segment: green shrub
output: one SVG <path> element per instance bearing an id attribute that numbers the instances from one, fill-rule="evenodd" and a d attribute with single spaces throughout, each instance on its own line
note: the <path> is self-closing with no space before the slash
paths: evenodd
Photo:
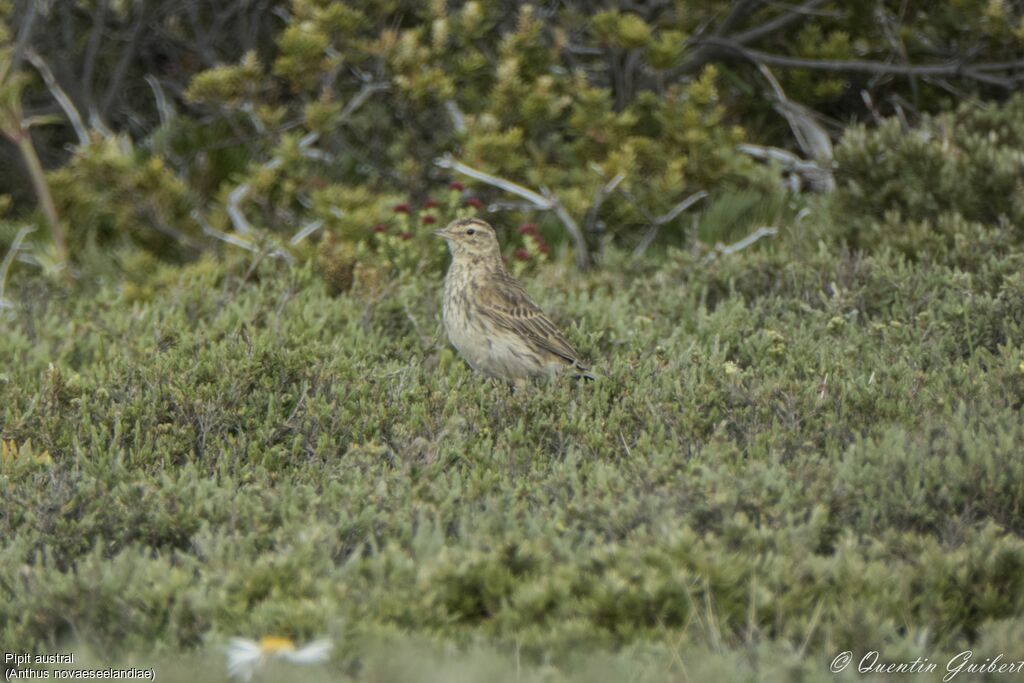
<path id="1" fill-rule="evenodd" d="M 981 108 L 974 104 L 963 104 L 956 112 L 925 118 L 920 127 L 906 132 L 894 118 L 873 131 L 861 126 L 847 131 L 836 151 L 839 182 L 834 211 L 844 235 L 860 248 L 888 244 L 916 257 L 958 258 L 957 253 L 964 251 L 984 254 L 1024 240 L 1024 98 L 1018 95 L 1003 105 Z"/>
<path id="2" fill-rule="evenodd" d="M 107 249 L 120 244 L 134 244 L 171 260 L 195 253 L 202 231 L 192 218 L 194 202 L 188 188 L 168 166 L 163 157 L 134 149 L 129 139 L 117 137 L 97 140 L 77 153 L 68 164 L 49 174 L 49 181 L 62 218 L 70 225 L 71 252 L 79 256 L 86 246 L 96 246 Z"/>
<path id="3" fill-rule="evenodd" d="M 1019 619 L 1023 554 L 1019 411 L 1024 402 L 1020 277 L 1011 267 L 1020 251 L 995 256 L 975 273 L 942 263 L 914 262 L 884 248 L 867 255 L 821 249 L 796 259 L 805 244 L 785 235 L 777 243 L 710 260 L 703 253 L 672 251 L 656 270 L 612 249 L 604 269 L 571 277 L 563 261 L 540 264 L 527 283 L 602 376 L 596 384 L 542 384 L 523 397 L 478 380 L 437 336 L 439 272 L 402 271 L 387 287 L 327 294 L 311 268 L 272 260 L 159 269 L 144 297 L 112 283 L 58 297 L 32 295 L 33 280 L 18 283 L 20 302 L 0 343 L 3 438 L 21 448 L 0 465 L 5 501 L 0 555 L 2 643 L 42 647 L 74 636 L 103 652 L 209 648 L 233 635 L 285 634 L 297 638 L 391 637 L 400 631 L 465 648 L 478 641 L 518 649 L 525 662 L 572 666 L 567 654 L 672 643 L 744 653 L 754 637 L 772 648 L 802 648 L 809 667 L 843 644 L 903 651 L 910 633 L 926 633 L 929 652 L 959 651 Z M 338 653 L 336 666 L 357 668 L 367 653 L 355 645 Z"/>

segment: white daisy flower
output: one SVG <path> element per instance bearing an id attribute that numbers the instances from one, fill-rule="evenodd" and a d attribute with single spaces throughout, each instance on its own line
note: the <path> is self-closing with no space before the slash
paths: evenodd
<path id="1" fill-rule="evenodd" d="M 226 649 L 228 673 L 231 677 L 246 681 L 250 681 L 257 670 L 271 660 L 277 659 L 297 664 L 308 665 L 328 661 L 333 645 L 329 639 L 322 639 L 314 641 L 300 648 L 290 638 L 267 636 L 258 641 L 242 638 L 233 638 Z"/>

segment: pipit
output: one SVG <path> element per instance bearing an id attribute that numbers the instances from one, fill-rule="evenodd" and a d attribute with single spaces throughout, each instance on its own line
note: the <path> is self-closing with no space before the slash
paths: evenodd
<path id="1" fill-rule="evenodd" d="M 569 369 L 576 378 L 595 379 L 579 361 L 577 353 L 557 328 L 533 301 L 521 285 L 504 267 L 494 229 L 482 220 L 469 218 L 456 220 L 434 234 L 445 239 L 453 257 L 445 279 L 443 306 L 443 321 L 449 339 L 462 357 L 475 371 L 519 386 L 531 378 L 552 376 Z"/>

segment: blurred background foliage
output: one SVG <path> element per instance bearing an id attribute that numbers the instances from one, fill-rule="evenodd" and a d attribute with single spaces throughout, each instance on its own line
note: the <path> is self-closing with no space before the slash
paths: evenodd
<path id="1" fill-rule="evenodd" d="M 463 213 L 496 212 L 499 225 L 540 224 L 539 234 L 557 244 L 569 237 L 581 266 L 594 259 L 609 240 L 642 253 L 650 244 L 728 240 L 797 212 L 804 200 L 779 193 L 809 185 L 788 163 L 763 165 L 748 148 L 784 150 L 783 160 L 809 163 L 832 179 L 831 142 L 839 139 L 840 236 L 860 246 L 877 244 L 877 234 L 913 232 L 914 228 L 885 228 L 901 221 L 936 222 L 956 203 L 966 220 L 1020 219 L 1020 159 L 1000 147 L 1020 143 L 1020 100 L 1004 110 L 997 104 L 1021 84 L 1024 49 L 1024 1 L 992 0 L 775 3 L 766 0 L 524 3 L 499 0 L 444 2 L 290 0 L 157 2 L 151 0 L 2 3 L 9 81 L 16 76 L 23 117 L 51 116 L 32 133 L 75 261 L 88 247 L 139 246 L 164 260 L 183 261 L 225 244 L 287 258 L 316 258 L 335 288 L 343 289 L 360 263 L 383 272 L 419 265 L 418 253 L 439 254 L 422 236 L 425 227 Z M 7 146 L 0 186 L 12 199 L 0 246 L 9 247 L 17 232 L 16 217 L 31 218 L 37 204 L 17 148 Z M 457 172 L 452 161 L 534 192 L 532 200 Z M 541 254 L 532 241 L 509 231 L 508 253 Z M 380 252 L 387 239 L 408 242 L 405 255 Z M 452 199 L 448 186 L 454 179 L 467 191 Z"/>

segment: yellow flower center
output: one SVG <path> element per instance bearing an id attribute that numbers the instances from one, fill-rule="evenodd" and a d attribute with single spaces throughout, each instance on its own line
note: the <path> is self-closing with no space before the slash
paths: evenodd
<path id="1" fill-rule="evenodd" d="M 278 654 L 282 652 L 290 652 L 295 650 L 295 644 L 291 639 L 282 637 L 270 636 L 261 638 L 259 644 L 262 654 L 266 656 Z"/>

